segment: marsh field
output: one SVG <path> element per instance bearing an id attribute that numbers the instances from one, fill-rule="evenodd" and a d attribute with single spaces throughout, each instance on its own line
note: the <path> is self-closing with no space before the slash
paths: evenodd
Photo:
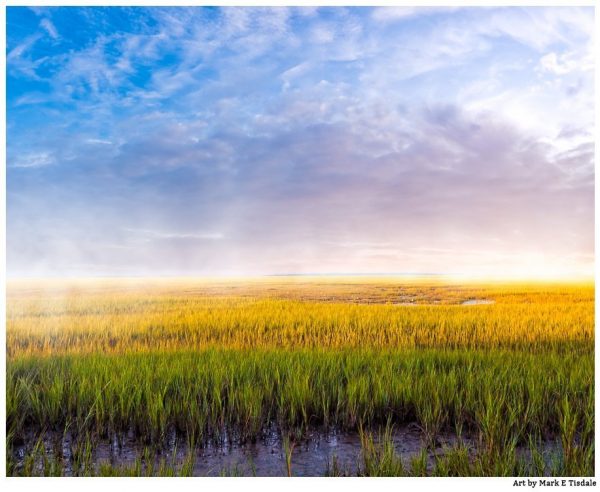
<path id="1" fill-rule="evenodd" d="M 431 278 L 274 277 L 258 279 L 127 279 L 10 281 L 7 288 L 7 475 L 150 475 L 505 476 L 594 476 L 594 287 L 592 283 L 460 283 Z"/>

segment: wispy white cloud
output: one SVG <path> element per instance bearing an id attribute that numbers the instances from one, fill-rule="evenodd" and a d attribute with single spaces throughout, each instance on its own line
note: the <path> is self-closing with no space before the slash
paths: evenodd
<path id="1" fill-rule="evenodd" d="M 12 161 L 8 161 L 8 168 L 36 168 L 48 166 L 53 164 L 56 162 L 54 157 L 51 153 L 47 152 L 35 152 L 37 153 L 20 154 L 17 158 Z"/>
<path id="2" fill-rule="evenodd" d="M 41 34 L 35 34 L 28 37 L 16 46 L 10 50 L 7 54 L 7 62 L 13 63 L 23 56 L 25 52 L 31 48 L 35 43 L 37 41 L 41 38 Z"/>
<path id="3" fill-rule="evenodd" d="M 378 22 L 389 23 L 407 20 L 415 17 L 436 14 L 449 14 L 459 9 L 459 7 L 378 7 L 373 10 L 372 14 L 372 18 Z"/>
<path id="4" fill-rule="evenodd" d="M 50 19 L 46 18 L 45 18 L 40 21 L 40 26 L 45 29 L 48 34 L 54 39 L 58 39 L 59 37 L 58 31 Z"/>
<path id="5" fill-rule="evenodd" d="M 571 51 L 558 54 L 554 52 L 549 52 L 540 58 L 540 69 L 547 71 L 559 76 L 568 74 L 576 71 L 581 72 L 590 72 L 594 69 L 593 50 L 590 49 L 583 52 L 584 53 Z"/>

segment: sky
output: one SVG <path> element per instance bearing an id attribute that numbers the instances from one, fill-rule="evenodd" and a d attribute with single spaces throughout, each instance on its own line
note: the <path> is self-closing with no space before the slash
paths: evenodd
<path id="1" fill-rule="evenodd" d="M 256 275 L 299 273 L 435 273 L 458 275 L 526 277 L 592 275 L 594 258 L 594 12 L 592 8 L 156 8 L 35 8 L 7 8 L 7 272 L 9 276 Z"/>

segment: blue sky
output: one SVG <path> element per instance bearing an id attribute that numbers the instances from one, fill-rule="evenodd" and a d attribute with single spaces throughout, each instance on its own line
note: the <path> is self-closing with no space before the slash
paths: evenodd
<path id="1" fill-rule="evenodd" d="M 431 272 L 482 275 L 546 275 L 591 274 L 593 265 L 594 97 L 593 8 L 22 8 L 10 7 L 7 11 L 7 260 L 9 275 L 193 275 L 349 272 Z"/>

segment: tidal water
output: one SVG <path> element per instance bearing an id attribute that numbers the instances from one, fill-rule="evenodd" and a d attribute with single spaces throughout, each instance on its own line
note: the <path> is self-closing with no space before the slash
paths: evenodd
<path id="1" fill-rule="evenodd" d="M 194 463 L 193 476 L 217 476 L 221 475 L 254 476 L 287 476 L 286 447 L 280 431 L 272 430 L 264 433 L 262 437 L 254 442 L 239 443 L 226 437 L 218 444 L 210 443 L 193 449 Z M 296 476 L 325 476 L 334 462 L 345 474 L 354 475 L 360 469 L 362 448 L 360 436 L 355 432 L 313 430 L 288 445 L 287 453 L 291 453 L 291 475 Z M 137 459 L 144 456 L 144 447 L 133 435 L 128 434 L 94 442 L 91 458 L 93 467 L 97 470 L 102 463 L 120 467 L 133 467 Z M 426 447 L 424 437 L 418 425 L 412 424 L 392 431 L 391 435 L 396 452 L 408 463 Z M 53 460 L 60 452 L 64 475 L 73 475 L 74 442 L 71 435 L 47 434 L 44 440 L 45 451 L 48 458 Z M 179 469 L 191 453 L 186 442 L 173 434 L 166 446 L 151 451 L 156 471 L 162 462 Z M 427 450 L 429 464 L 433 465 L 435 457 L 458 443 L 457 438 L 451 434 L 441 434 L 436 439 L 436 445 Z M 27 452 L 26 443 L 14 448 L 17 469 L 21 468 Z M 371 432 L 376 442 L 383 433 L 383 429 Z M 473 446 L 470 440 L 462 440 L 466 445 Z"/>

